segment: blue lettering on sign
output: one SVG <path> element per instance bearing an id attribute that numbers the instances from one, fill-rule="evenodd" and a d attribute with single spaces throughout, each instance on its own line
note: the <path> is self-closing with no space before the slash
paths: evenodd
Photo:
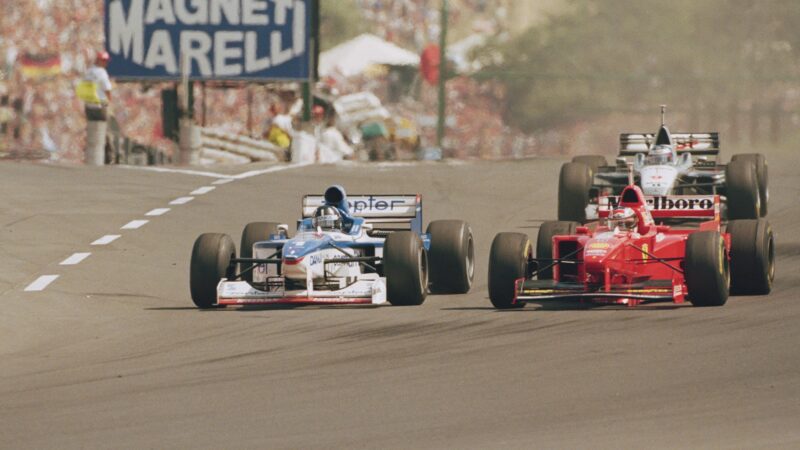
<path id="1" fill-rule="evenodd" d="M 111 57 L 108 67 L 109 74 L 113 77 L 127 79 L 156 79 L 175 80 L 180 78 L 183 60 L 189 65 L 189 78 L 197 80 L 270 80 L 275 79 L 308 80 L 309 73 L 310 0 L 104 0 L 105 12 L 105 38 L 107 49 Z"/>

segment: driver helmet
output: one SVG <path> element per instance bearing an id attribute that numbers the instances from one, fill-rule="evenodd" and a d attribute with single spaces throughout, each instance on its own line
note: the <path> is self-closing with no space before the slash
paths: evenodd
<path id="1" fill-rule="evenodd" d="M 312 224 L 315 228 L 319 228 L 326 231 L 338 230 L 342 230 L 342 219 L 341 214 L 337 208 L 332 206 L 327 205 L 318 207 L 315 211 L 312 218 Z"/>
<path id="2" fill-rule="evenodd" d="M 108 52 L 104 51 L 101 50 L 96 53 L 96 59 L 95 59 L 98 64 L 107 64 L 110 60 L 110 56 Z"/>
<path id="3" fill-rule="evenodd" d="M 638 218 L 633 209 L 626 207 L 615 209 L 608 215 L 608 225 L 609 229 L 613 229 L 617 228 L 621 231 L 634 231 L 638 222 Z"/>
<path id="4" fill-rule="evenodd" d="M 652 164 L 666 164 L 671 162 L 673 154 L 671 146 L 665 145 L 656 145 L 650 152 L 648 156 L 648 162 Z"/>

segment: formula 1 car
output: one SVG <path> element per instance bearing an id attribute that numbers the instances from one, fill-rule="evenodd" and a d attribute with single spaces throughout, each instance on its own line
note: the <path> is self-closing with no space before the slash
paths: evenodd
<path id="1" fill-rule="evenodd" d="M 332 186 L 321 196 L 305 196 L 303 200 L 303 218 L 298 221 L 296 236 L 289 238 L 287 225 L 268 222 L 255 222 L 247 225 L 242 234 L 239 258 L 232 240 L 228 235 L 217 233 L 201 234 L 194 243 L 191 260 L 190 283 L 192 301 L 200 308 L 222 307 L 228 305 L 279 304 L 382 304 L 387 301 L 394 305 L 418 305 L 424 303 L 429 289 L 438 293 L 467 293 L 474 279 L 474 245 L 471 229 L 466 222 L 458 220 L 433 220 L 422 233 L 422 203 L 420 195 L 361 195 L 348 197 L 341 186 Z"/>
<path id="2" fill-rule="evenodd" d="M 489 269 L 489 291 L 491 302 L 496 308 L 524 307 L 525 302 L 552 299 L 582 299 L 603 303 L 632 305 L 660 301 L 684 302 L 687 298 L 694 306 L 722 306 L 731 294 L 769 294 L 773 282 L 775 250 L 772 230 L 768 221 L 764 218 L 729 221 L 724 230 L 720 218 L 720 196 L 665 196 L 647 199 L 639 187 L 629 184 L 618 197 L 602 197 L 599 210 L 601 221 L 585 227 L 576 222 L 558 221 L 546 222 L 540 227 L 535 256 L 528 236 L 518 233 L 501 233 L 496 236 L 491 247 Z M 677 228 L 656 222 L 673 219 L 691 220 L 704 219 L 694 228 Z"/>
<path id="3" fill-rule="evenodd" d="M 733 155 L 731 162 L 726 165 L 719 163 L 719 136 L 717 132 L 701 133 L 670 133 L 664 123 L 662 106 L 662 124 L 656 135 L 644 133 L 620 135 L 620 151 L 615 165 L 609 165 L 603 155 L 583 155 L 574 157 L 572 162 L 562 165 L 559 179 L 558 220 L 585 222 L 597 219 L 598 198 L 605 195 L 618 195 L 628 184 L 629 165 L 632 164 L 636 184 L 640 186 L 645 195 L 653 196 L 674 195 L 721 195 L 723 202 L 723 217 L 730 219 L 753 219 L 766 216 L 768 203 L 768 173 L 766 160 L 763 154 L 754 153 Z"/>

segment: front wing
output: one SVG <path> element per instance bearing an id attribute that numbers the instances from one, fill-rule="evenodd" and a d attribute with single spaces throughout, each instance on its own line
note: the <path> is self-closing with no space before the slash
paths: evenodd
<path id="1" fill-rule="evenodd" d="M 676 283 L 671 280 L 651 280 L 647 282 L 628 285 L 612 285 L 608 290 L 601 286 L 590 286 L 579 283 L 563 282 L 558 282 L 551 280 L 535 280 L 517 279 L 515 286 L 515 302 L 561 299 L 568 299 L 589 300 L 601 303 L 623 304 L 632 306 L 643 303 L 671 301 L 675 303 L 684 303 L 686 288 L 682 283 Z"/>
<path id="2" fill-rule="evenodd" d="M 324 304 L 328 305 L 345 304 L 367 304 L 380 305 L 386 303 L 386 288 L 385 277 L 372 279 L 359 280 L 346 287 L 336 290 L 316 290 L 312 288 L 299 290 L 287 290 L 279 286 L 267 291 L 257 289 L 245 281 L 235 281 L 221 280 L 217 288 L 217 305 L 301 305 Z"/>

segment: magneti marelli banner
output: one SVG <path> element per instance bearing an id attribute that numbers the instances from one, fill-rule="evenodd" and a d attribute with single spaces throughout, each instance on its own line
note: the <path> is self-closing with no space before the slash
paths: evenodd
<path id="1" fill-rule="evenodd" d="M 105 27 L 106 47 L 112 58 L 107 69 L 113 78 L 132 80 L 176 80 L 181 78 L 182 60 L 190 67 L 189 78 L 196 80 L 307 80 L 309 76 L 310 0 L 105 0 Z"/>

